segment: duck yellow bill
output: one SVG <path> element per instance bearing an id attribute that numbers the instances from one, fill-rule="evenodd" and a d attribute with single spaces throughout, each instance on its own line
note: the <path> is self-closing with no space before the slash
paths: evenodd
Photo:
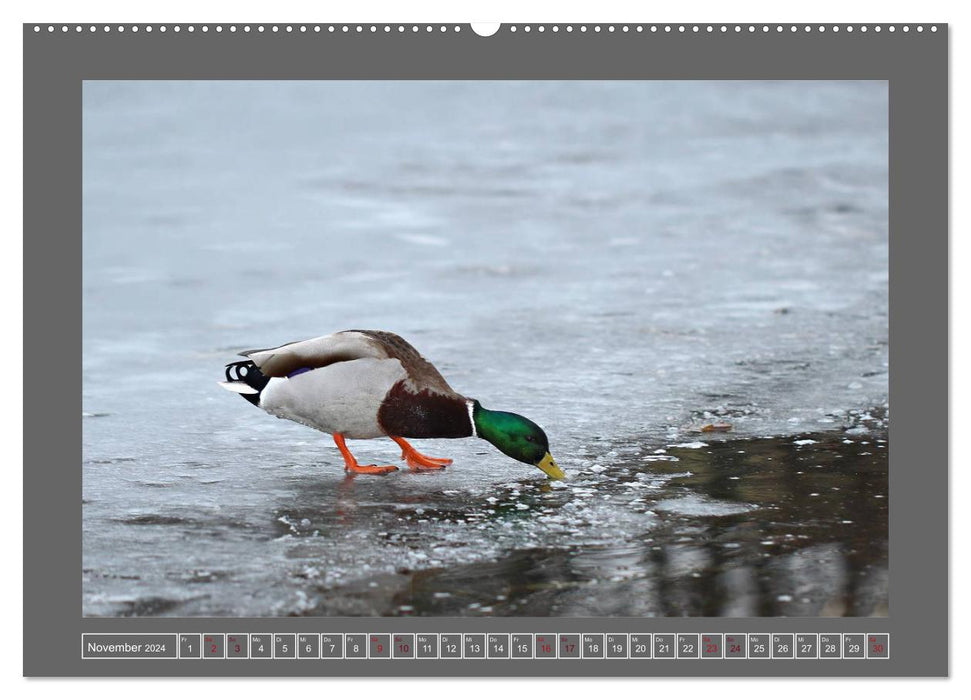
<path id="1" fill-rule="evenodd" d="M 565 479 L 565 474 L 558 466 L 549 452 L 547 452 L 543 459 L 536 465 L 553 480 L 561 480 Z"/>

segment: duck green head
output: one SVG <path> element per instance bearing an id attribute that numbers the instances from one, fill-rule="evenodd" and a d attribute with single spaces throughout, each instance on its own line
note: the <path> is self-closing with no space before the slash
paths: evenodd
<path id="1" fill-rule="evenodd" d="M 472 418 L 476 435 L 488 441 L 509 457 L 538 467 L 552 479 L 565 479 L 565 474 L 557 465 L 549 451 L 549 441 L 541 427 L 523 416 L 513 413 L 489 410 L 482 407 L 478 401 L 473 401 Z"/>

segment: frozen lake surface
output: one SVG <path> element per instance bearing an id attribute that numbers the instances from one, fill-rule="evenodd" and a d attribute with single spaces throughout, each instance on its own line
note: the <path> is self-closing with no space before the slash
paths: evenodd
<path id="1" fill-rule="evenodd" d="M 887 611 L 888 237 L 887 84 L 837 82 L 409 83 L 84 83 L 83 430 L 83 613 L 96 616 L 475 615 L 881 615 Z M 509 460 L 482 440 L 418 441 L 419 450 L 456 460 L 445 472 L 346 479 L 331 437 L 267 415 L 215 385 L 240 349 L 271 346 L 347 328 L 380 328 L 400 333 L 436 364 L 455 389 L 491 408 L 521 412 L 544 427 L 569 482 L 550 484 L 538 469 Z M 386 440 L 350 443 L 362 462 L 389 463 L 400 451 Z M 723 422 L 730 433 L 699 432 Z"/>

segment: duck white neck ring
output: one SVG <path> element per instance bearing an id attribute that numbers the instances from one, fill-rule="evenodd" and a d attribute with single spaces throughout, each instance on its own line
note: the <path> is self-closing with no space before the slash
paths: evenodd
<path id="1" fill-rule="evenodd" d="M 472 433 L 472 437 L 478 437 L 474 419 L 474 401 L 468 401 L 466 402 Z"/>

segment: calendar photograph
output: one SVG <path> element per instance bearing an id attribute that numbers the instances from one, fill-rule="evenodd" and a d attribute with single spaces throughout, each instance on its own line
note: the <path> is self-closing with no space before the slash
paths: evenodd
<path id="1" fill-rule="evenodd" d="M 887 81 L 164 81 L 85 80 L 82 101 L 82 614 L 86 617 L 565 617 L 880 617 L 889 616 L 889 133 Z"/>

